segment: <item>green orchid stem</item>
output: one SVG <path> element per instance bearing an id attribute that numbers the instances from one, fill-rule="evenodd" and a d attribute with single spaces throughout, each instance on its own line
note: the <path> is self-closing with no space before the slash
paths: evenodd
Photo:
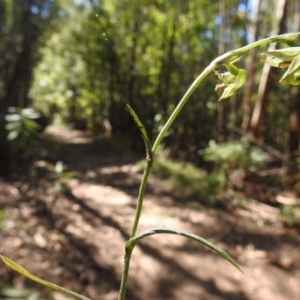
<path id="1" fill-rule="evenodd" d="M 153 162 L 148 156 L 147 157 L 146 161 L 147 161 L 144 171 L 139 191 L 137 207 L 136 209 L 134 221 L 132 229 L 130 236 L 130 240 L 135 237 L 140 217 L 142 209 L 143 201 L 146 187 L 148 179 Z M 129 248 L 127 246 L 126 248 L 124 260 L 124 266 L 122 276 L 120 289 L 119 296 L 118 300 L 124 300 L 125 298 L 126 289 L 128 277 L 130 262 L 131 256 L 134 246 Z"/>
<path id="2" fill-rule="evenodd" d="M 290 33 L 292 34 L 287 34 L 275 36 L 258 41 L 233 51 L 228 52 L 216 58 L 195 80 L 185 94 L 179 103 L 158 135 L 153 145 L 151 156 L 155 154 L 166 133 L 187 101 L 195 90 L 208 75 L 219 66 L 233 62 L 239 59 L 246 53 L 253 48 L 274 42 L 284 42 L 282 43 L 290 42 L 297 37 L 299 33 Z M 134 221 L 130 237 L 130 240 L 135 237 L 138 226 L 142 208 L 145 191 L 148 179 L 153 162 L 152 158 L 147 157 L 147 163 L 144 172 L 139 191 L 138 200 Z M 130 249 L 126 248 L 126 253 L 124 259 L 124 268 L 121 281 L 121 285 L 118 300 L 124 300 L 125 298 L 126 288 L 131 256 L 134 246 Z"/>
<path id="3" fill-rule="evenodd" d="M 132 249 L 125 248 L 126 252 L 124 258 L 124 265 L 122 277 L 120 289 L 119 296 L 118 300 L 124 300 L 126 291 L 127 283 L 128 276 L 130 264 L 131 255 L 134 247 L 130 248 Z"/>
<path id="4" fill-rule="evenodd" d="M 138 198 L 137 208 L 136 209 L 134 221 L 130 237 L 131 240 L 136 234 L 137 229 L 139 222 L 140 217 L 143 203 L 144 196 L 147 183 L 150 172 L 153 162 L 148 156 L 147 159 L 146 167 L 145 167 L 142 179 L 140 186 Z"/>

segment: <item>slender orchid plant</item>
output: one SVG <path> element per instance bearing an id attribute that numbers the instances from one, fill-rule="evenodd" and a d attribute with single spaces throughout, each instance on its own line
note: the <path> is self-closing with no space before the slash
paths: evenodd
<path id="1" fill-rule="evenodd" d="M 194 234 L 176 229 L 166 228 L 153 228 L 137 234 L 138 227 L 143 205 L 143 201 L 146 187 L 151 168 L 153 164 L 156 152 L 166 133 L 189 98 L 195 90 L 210 73 L 215 73 L 222 83 L 216 85 L 216 90 L 224 90 L 219 100 L 222 100 L 235 94 L 238 90 L 247 80 L 247 73 L 245 69 L 240 69 L 234 65 L 239 60 L 253 48 L 272 43 L 282 43 L 288 45 L 288 48 L 284 48 L 279 50 L 275 50 L 262 54 L 266 59 L 262 61 L 274 67 L 283 68 L 287 69 L 280 81 L 295 85 L 300 85 L 300 43 L 295 40 L 300 33 L 290 33 L 271 37 L 257 41 L 244 47 L 228 52 L 218 57 L 208 65 L 208 67 L 197 77 L 176 107 L 166 123 L 159 133 L 155 141 L 152 145 L 146 129 L 132 108 L 128 106 L 130 112 L 140 131 L 145 144 L 146 152 L 146 160 L 145 167 L 139 190 L 135 215 L 129 239 L 125 245 L 124 265 L 119 295 L 118 300 L 124 300 L 125 296 L 132 252 L 139 241 L 151 235 L 160 234 L 173 234 L 180 235 L 193 240 L 206 246 L 215 251 L 229 262 L 240 271 L 243 272 L 240 267 L 230 255 L 220 248 L 201 237 Z M 68 295 L 75 299 L 88 300 L 89 298 L 39 278 L 33 275 L 15 262 L 4 256 L 0 256 L 5 264 L 32 280 Z M 222 74 L 216 69 L 221 66 L 225 66 L 228 70 Z"/>

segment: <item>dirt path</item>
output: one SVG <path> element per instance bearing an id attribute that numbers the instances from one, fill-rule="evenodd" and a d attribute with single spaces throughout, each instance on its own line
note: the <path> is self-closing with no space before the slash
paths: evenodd
<path id="1" fill-rule="evenodd" d="M 131 159 L 99 153 L 89 137 L 81 132 L 64 129 L 50 128 L 47 133 L 53 140 L 63 142 L 59 157 L 75 175 L 67 184 L 67 189 L 60 193 L 50 193 L 51 181 L 43 172 L 43 162 L 36 162 L 35 174 L 30 177 L 22 177 L 12 183 L 2 183 L 0 203 L 10 201 L 7 211 L 7 217 L 1 233 L 0 253 L 12 258 L 37 275 L 80 292 L 93 299 L 117 299 L 124 252 L 124 244 L 128 237 L 134 213 L 138 188 L 141 177 Z M 155 227 L 169 227 L 193 232 L 215 243 L 227 251 L 239 262 L 246 275 L 243 275 L 219 256 L 203 246 L 178 236 L 164 235 L 153 236 L 143 240 L 136 248 L 132 259 L 127 300 L 172 300 L 225 300 L 275 300 L 300 299 L 300 249 L 298 232 L 284 229 L 276 219 L 236 207 L 220 210 L 193 203 L 186 203 L 162 192 L 159 181 L 152 178 L 146 196 L 139 231 Z M 7 269 L 0 267 L 0 278 L 6 281 L 12 281 L 17 285 L 25 280 Z M 65 299 L 62 295 L 55 294 L 55 300 Z"/>

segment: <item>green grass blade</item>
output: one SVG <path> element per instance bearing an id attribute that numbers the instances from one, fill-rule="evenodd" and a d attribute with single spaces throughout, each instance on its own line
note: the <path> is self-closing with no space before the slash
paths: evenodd
<path id="1" fill-rule="evenodd" d="M 235 267 L 242 273 L 244 273 L 241 268 L 238 264 L 230 255 L 220 248 L 203 238 L 194 234 L 187 232 L 174 229 L 164 228 L 153 228 L 142 233 L 129 240 L 126 244 L 126 248 L 132 248 L 136 245 L 138 241 L 148 236 L 156 234 L 174 234 L 183 236 L 196 241 L 210 248 L 215 251 L 229 262 Z"/>
<path id="2" fill-rule="evenodd" d="M 79 294 L 72 291 L 59 286 L 50 282 L 44 280 L 32 274 L 25 269 L 24 268 L 8 258 L 1 255 L 0 256 L 1 258 L 4 263 L 12 269 L 18 272 L 28 278 L 36 282 L 46 286 L 52 289 L 67 295 L 73 298 L 74 299 L 87 300 L 91 300 L 91 299 Z"/>
<path id="3" fill-rule="evenodd" d="M 143 124 L 140 120 L 139 118 L 132 108 L 128 105 L 127 104 L 128 109 L 141 133 L 142 137 L 144 141 L 147 153 L 151 161 L 152 159 L 152 155 L 151 144 L 150 139 L 146 130 L 146 129 Z"/>

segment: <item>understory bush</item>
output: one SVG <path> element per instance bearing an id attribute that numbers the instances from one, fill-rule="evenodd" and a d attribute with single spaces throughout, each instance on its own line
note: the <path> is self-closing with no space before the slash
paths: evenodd
<path id="1" fill-rule="evenodd" d="M 26 147 L 30 147 L 38 138 L 38 133 L 42 131 L 45 127 L 45 121 L 41 122 L 42 118 L 41 114 L 35 110 L 31 108 L 24 108 L 10 107 L 5 117 L 6 121 L 7 139 L 11 144 L 12 148 L 16 151 L 18 150 L 22 150 Z"/>
<path id="2" fill-rule="evenodd" d="M 200 150 L 199 154 L 203 155 L 204 160 L 213 164 L 214 171 L 224 178 L 222 188 L 225 189 L 231 182 L 240 187 L 243 185 L 243 181 L 246 176 L 263 168 L 266 166 L 270 156 L 260 148 L 252 144 L 250 138 L 246 136 L 240 139 L 221 143 L 217 143 L 214 141 L 210 141 L 208 146 L 204 150 Z"/>
<path id="3" fill-rule="evenodd" d="M 218 169 L 225 171 L 230 170 L 240 170 L 246 173 L 250 172 L 254 172 L 264 167 L 269 159 L 269 155 L 258 147 L 251 145 L 250 139 L 246 137 L 239 140 L 235 140 L 224 143 L 217 143 L 214 141 L 210 141 L 208 147 L 202 151 L 204 158 L 206 161 L 214 163 Z"/>
<path id="4" fill-rule="evenodd" d="M 209 173 L 202 169 L 188 162 L 176 161 L 170 159 L 164 156 L 159 156 L 155 161 L 152 168 L 152 174 L 162 180 L 162 187 L 163 189 L 187 200 L 191 199 L 196 201 L 207 200 L 209 202 L 213 202 L 216 196 L 224 184 L 225 178 L 221 172 L 211 172 Z M 137 164 L 141 172 L 143 168 L 143 163 L 142 161 Z"/>

